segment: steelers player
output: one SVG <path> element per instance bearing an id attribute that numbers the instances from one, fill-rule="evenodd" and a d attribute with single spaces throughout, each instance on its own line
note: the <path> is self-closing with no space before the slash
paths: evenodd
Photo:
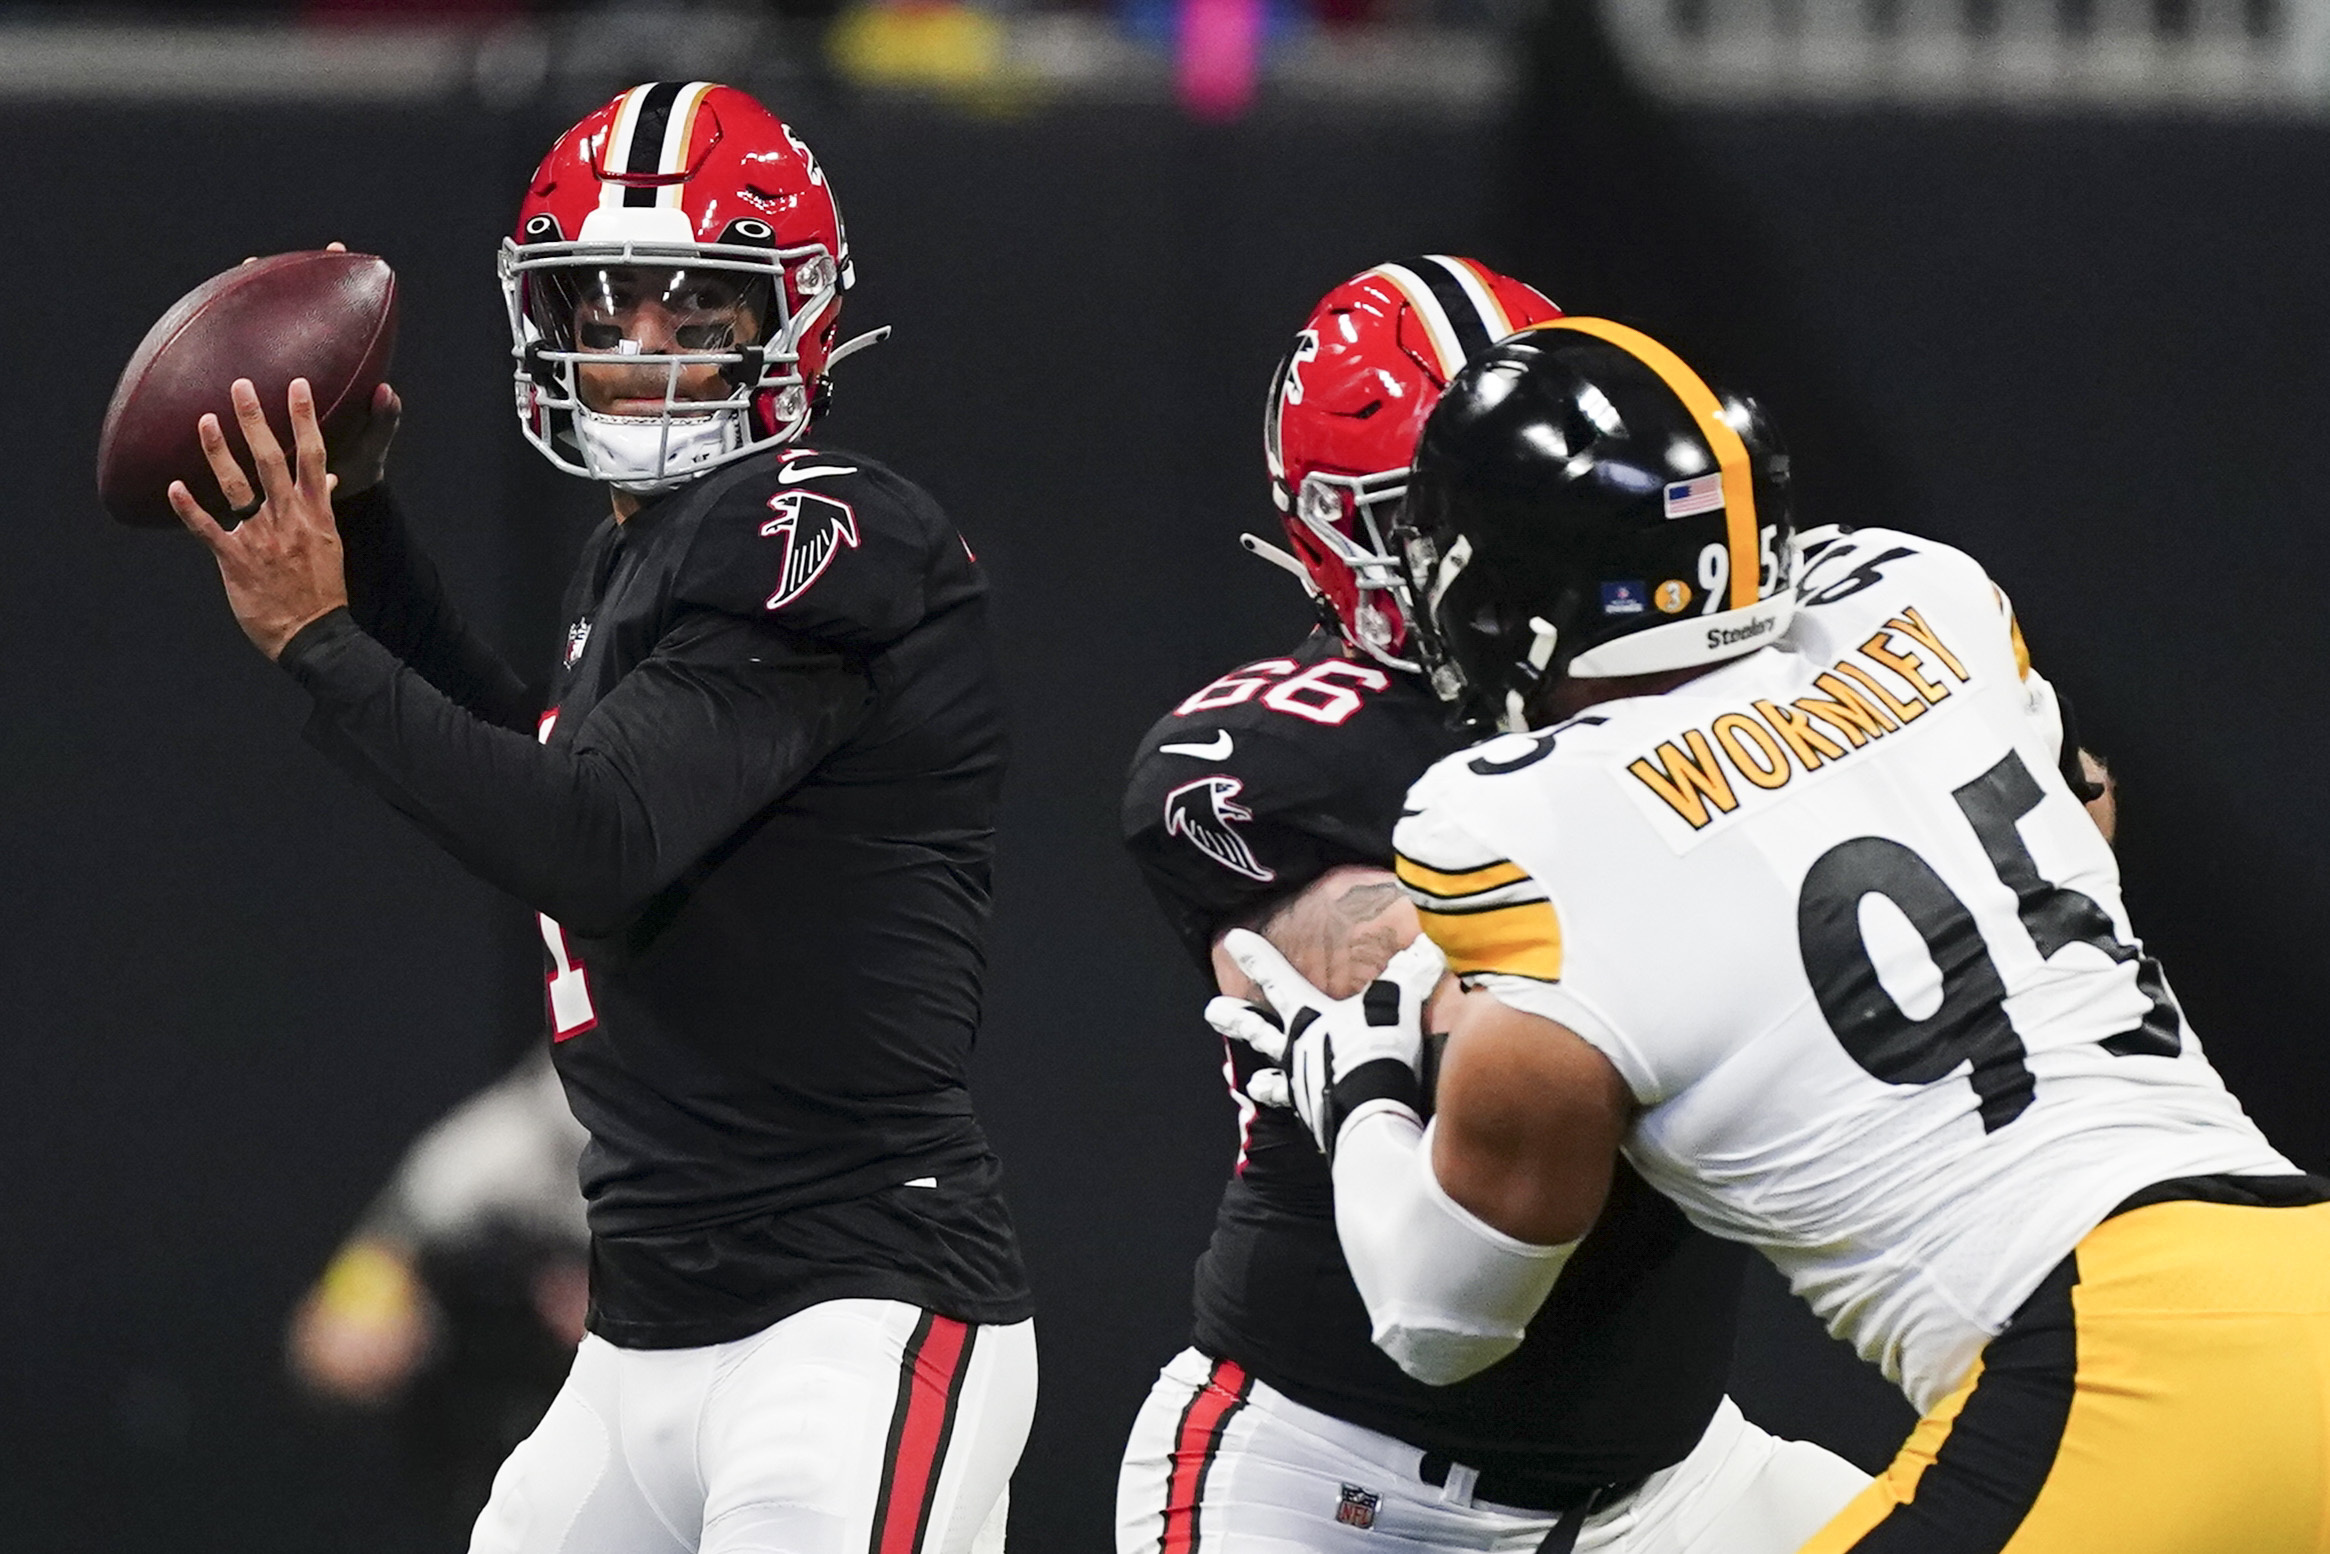
<path id="1" fill-rule="evenodd" d="M 1925 1415 L 1891 1467 L 1805 1546 L 1808 1554 L 2319 1553 L 2330 1545 L 2330 1182 L 2297 1173 L 2229 1096 L 2128 920 L 2112 855 L 2058 774 L 2059 718 L 2002 594 L 1970 557 L 1907 533 L 1862 529 L 1797 559 L 1786 503 L 1786 463 L 1761 420 L 1649 337 L 1600 319 L 1562 319 L 1500 344 L 1453 383 L 1422 436 L 1402 535 L 1436 687 L 1507 734 L 1439 762 L 1416 786 L 1396 835 L 1399 869 L 1427 932 L 1357 997 L 1328 999 L 1251 934 L 1225 947 L 1261 983 L 1294 1040 L 1227 1003 L 1218 1022 L 1284 1057 L 1293 1102 L 1332 1156 L 1339 1234 L 1381 1346 L 1417 1377 L 1452 1384 L 1510 1353 L 1602 1210 L 1620 1156 L 1710 1232 L 1757 1247 L 1838 1335 L 1897 1382 Z M 1426 1009 L 1449 1039 L 1429 1103 L 1418 1076 Z"/>
<path id="2" fill-rule="evenodd" d="M 1472 1380 L 1444 1389 L 1415 1382 L 1370 1344 L 1368 1316 L 1336 1240 L 1329 1172 L 1297 1118 L 1247 1095 L 1252 1055 L 1233 1047 L 1232 1094 L 1247 1124 L 1209 1246 L 1196 1271 L 1193 1345 L 1167 1364 L 1129 1434 L 1118 1493 L 1118 1554 L 1282 1554 L 1289 1549 L 1420 1553 L 1545 1545 L 1622 1554 L 1787 1554 L 1860 1489 L 1867 1476 L 1815 1445 L 1772 1438 L 1724 1396 L 1745 1250 L 1704 1235 L 1627 1170 L 1564 1286 L 1534 1319 L 1518 1353 Z M 1414 658 L 1397 561 L 1384 547 L 1418 429 L 1451 375 L 1516 326 L 1560 314 L 1539 292 L 1463 257 L 1430 254 L 1376 266 L 1326 293 L 1272 382 L 1265 419 L 1265 456 L 1295 566 L 1319 603 L 1322 625 L 1285 653 L 1238 667 L 1195 691 L 1151 729 L 1132 767 L 1122 808 L 1126 842 L 1194 960 L 1228 995 L 1260 996 L 1218 947 L 1230 929 L 1254 927 L 1330 990 L 1356 993 L 1419 928 L 1392 872 L 1392 832 L 1409 785 L 1437 758 L 1462 746 Z"/>

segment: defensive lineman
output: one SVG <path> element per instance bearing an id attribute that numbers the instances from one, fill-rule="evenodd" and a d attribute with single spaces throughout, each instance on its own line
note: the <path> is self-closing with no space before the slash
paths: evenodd
<path id="1" fill-rule="evenodd" d="M 312 403 L 295 383 L 296 479 L 243 383 L 235 406 L 259 467 L 257 494 L 206 417 L 203 443 L 244 523 L 227 533 L 173 486 L 178 512 L 212 547 L 244 630 L 313 695 L 312 739 L 478 873 L 541 911 L 555 1061 L 589 1141 L 582 1168 L 592 1230 L 590 1332 L 542 1426 L 505 1464 L 470 1545 L 479 1554 L 951 1554 L 1000 1544 L 1002 1494 L 1028 1428 L 1036 1379 L 1028 1290 L 964 1073 L 979 1013 L 990 843 L 1003 754 L 979 568 L 927 495 L 865 456 L 799 443 L 825 399 L 851 257 L 825 176 L 793 131 L 732 87 L 665 81 L 625 92 L 564 135 L 538 169 L 503 257 L 524 434 L 559 467 L 609 484 L 614 514 L 591 539 L 568 591 L 566 652 L 539 700 L 463 625 L 401 523 L 373 465 L 344 471 L 335 515 Z"/>
<path id="2" fill-rule="evenodd" d="M 2061 730 L 2002 594 L 1963 553 L 1901 533 L 1861 530 L 1793 565 L 1778 456 L 1760 427 L 1653 340 L 1604 320 L 1568 319 L 1507 342 L 1453 386 L 1424 434 L 1410 491 L 1408 556 L 1447 688 L 1515 733 L 1435 766 L 1396 834 L 1399 872 L 1468 993 L 1436 1010 L 1451 1031 L 1429 1128 L 1416 1120 L 1418 1029 L 1441 966 L 1420 944 L 1364 998 L 1332 1002 L 1308 989 L 1257 939 L 1232 946 L 1304 1029 L 1289 1055 L 1295 1103 L 1334 1148 L 1339 1230 L 1386 1344 L 1412 1372 L 1453 1379 L 1508 1350 L 1600 1205 L 1618 1151 L 1705 1228 L 1763 1250 L 1836 1333 L 1897 1381 L 1926 1415 L 1894 1463 L 1806 1551 L 2321 1554 L 2330 1513 L 2330 1183 L 2295 1173 L 2229 1097 L 2127 920 L 2113 860 L 2056 772 Z M 1678 610 L 1612 609 L 1635 589 Z"/>
<path id="3" fill-rule="evenodd" d="M 1743 1251 L 1691 1229 L 1673 1206 L 1623 1169 L 1607 1213 L 1515 1356 L 1476 1378 L 1443 1390 L 1412 1381 L 1369 1343 L 1369 1321 L 1336 1242 L 1327 1169 L 1297 1121 L 1282 1110 L 1256 1110 L 1245 1090 L 1252 1054 L 1233 1046 L 1230 1080 L 1247 1129 L 1197 1281 L 1194 1346 L 1167 1365 L 1131 1433 L 1119 1487 L 1119 1554 L 1272 1554 L 1292 1548 L 1413 1551 L 1546 1546 L 1644 1554 L 1786 1554 L 1867 1482 L 1852 1466 L 1810 1444 L 1778 1441 L 1748 1423 L 1724 1396 Z M 1377 266 L 1326 294 L 1272 383 L 1264 446 L 1287 537 L 1326 622 L 1289 653 L 1235 669 L 1189 697 L 1149 732 L 1131 774 L 1122 815 L 1128 843 L 1189 951 L 1229 995 L 1259 996 L 1217 946 L 1232 927 L 1257 927 L 1325 987 L 1356 993 L 1418 929 L 1391 870 L 1391 834 L 1408 786 L 1434 760 L 1464 743 L 1419 674 L 1389 533 L 1418 429 L 1455 370 L 1514 328 L 1559 315 L 1543 295 L 1465 258 L 1430 256 Z"/>

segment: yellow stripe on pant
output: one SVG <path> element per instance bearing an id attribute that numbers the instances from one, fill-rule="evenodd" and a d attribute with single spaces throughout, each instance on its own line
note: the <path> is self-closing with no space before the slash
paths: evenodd
<path id="1" fill-rule="evenodd" d="M 2129 1211 L 2092 1230 L 2074 1252 L 2077 1282 L 2055 1292 L 2077 1361 L 2067 1375 L 2067 1407 L 2047 1408 L 2048 1377 L 2024 1355 L 2034 1341 L 2011 1328 L 1992 1343 L 1965 1382 L 1922 1419 L 1891 1466 L 1800 1552 L 1807 1554 L 2330 1554 L 2330 1204 L 2280 1209 L 2175 1200 Z M 2016 1323 L 2050 1298 L 2045 1287 Z M 2018 1472 L 2032 1482 L 2016 1495 Z"/>

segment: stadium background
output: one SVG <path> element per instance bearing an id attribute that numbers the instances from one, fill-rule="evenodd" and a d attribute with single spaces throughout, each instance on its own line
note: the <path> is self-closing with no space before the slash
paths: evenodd
<path id="1" fill-rule="evenodd" d="M 863 280 L 847 317 L 898 334 L 844 370 L 825 442 L 873 451 L 937 493 L 993 572 L 1014 720 L 990 1006 L 976 1073 L 1041 1297 L 1045 1399 L 1015 1490 L 1014 1547 L 1028 1554 L 1104 1548 L 1117 1447 L 1148 1378 L 1184 1338 L 1188 1276 L 1234 1143 L 1199 994 L 1115 841 L 1118 782 L 1139 730 L 1197 683 L 1300 632 L 1300 599 L 1233 541 L 1270 525 L 1257 417 L 1268 370 L 1316 294 L 1367 263 L 1424 249 L 1473 253 L 1536 282 L 1572 309 L 1629 315 L 1766 399 L 1797 452 L 1808 518 L 1898 523 L 1968 545 L 2016 597 L 2033 644 L 2125 781 L 2123 855 L 2135 916 L 2236 1092 L 2303 1165 L 2330 1169 L 2330 1067 L 2315 960 L 2330 933 L 2322 599 L 2330 574 L 2327 93 L 2301 68 L 2258 84 L 2321 8 L 2294 0 L 2233 8 L 2250 67 L 2097 86 L 2064 76 L 1883 79 L 1614 52 L 1582 3 L 1536 14 L 1449 5 L 1275 19 L 1254 102 L 1181 100 L 1138 6 L 1099 20 L 1133 74 L 1071 86 L 1008 63 L 1033 13 L 924 9 L 957 44 L 819 49 L 826 21 L 688 6 L 431 22 L 470 75 L 399 90 L 380 72 L 302 70 L 320 36 L 346 59 L 393 44 L 380 19 L 243 15 L 232 32 L 94 33 L 59 8 L 0 8 L 9 305 L 0 310 L 10 468 L 0 678 L 0 1545 L 43 1552 L 417 1550 L 380 1425 L 304 1405 L 282 1375 L 283 1318 L 411 1135 L 530 1040 L 539 1006 L 530 923 L 297 741 L 300 696 L 241 641 L 197 546 L 105 523 L 90 481 L 96 429 L 118 364 L 170 299 L 245 254 L 342 240 L 389 257 L 404 282 L 398 486 L 461 596 L 521 664 L 553 650 L 557 586 L 596 511 L 513 435 L 493 252 L 531 164 L 563 124 L 630 79 L 709 74 L 759 89 L 815 145 L 842 199 Z M 1751 1416 L 1875 1463 L 1907 1411 L 1759 1275 L 1734 1378 Z M 1369 30 L 1441 49 L 1320 88 L 1301 51 Z M 197 81 L 133 52 L 158 37 L 289 64 Z M 2142 10 L 2168 49 L 2220 12 L 2194 0 Z"/>

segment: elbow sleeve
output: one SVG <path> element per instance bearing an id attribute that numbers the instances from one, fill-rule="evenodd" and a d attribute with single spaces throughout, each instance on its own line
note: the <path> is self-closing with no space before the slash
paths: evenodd
<path id="1" fill-rule="evenodd" d="M 1333 1169 L 1338 1233 L 1355 1282 L 1368 1309 L 1374 1342 L 1408 1374 L 1430 1385 L 1447 1385 L 1477 1374 L 1518 1348 L 1528 1324 L 1551 1291 L 1577 1242 L 1547 1248 L 1518 1240 L 1489 1226 L 1452 1199 L 1439 1184 L 1431 1162 L 1431 1130 L 1386 1109 L 1352 1123 L 1340 1137 Z"/>

